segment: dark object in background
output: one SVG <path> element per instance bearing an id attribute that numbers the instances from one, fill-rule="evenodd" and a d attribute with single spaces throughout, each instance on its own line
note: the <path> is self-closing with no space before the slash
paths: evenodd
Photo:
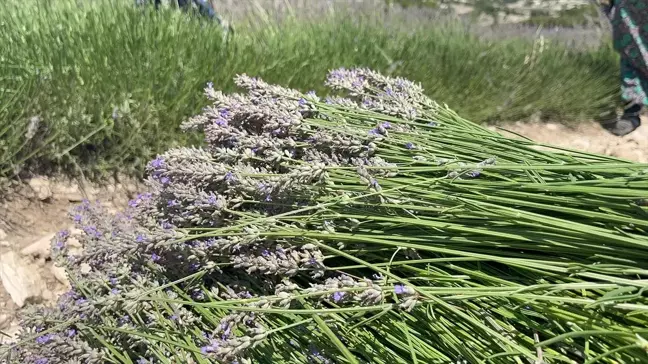
<path id="1" fill-rule="evenodd" d="M 648 0 L 608 0 L 602 2 L 602 9 L 611 21 L 613 31 L 614 47 L 621 57 L 621 84 L 622 98 L 626 103 L 623 115 L 615 120 L 603 123 L 605 129 L 618 136 L 625 136 L 640 127 L 641 121 L 639 116 L 644 106 L 648 105 L 648 49 L 646 45 L 648 40 Z"/>
<path id="2" fill-rule="evenodd" d="M 196 5 L 201 15 L 209 18 L 216 21 L 220 24 L 222 23 L 220 17 L 218 17 L 208 0 L 177 0 L 178 6 L 181 10 L 187 11 L 190 7 L 192 2 Z M 156 8 L 160 6 L 161 0 L 155 0 L 155 4 Z"/>
<path id="3" fill-rule="evenodd" d="M 201 15 L 215 21 L 220 25 L 222 25 L 222 20 L 217 14 L 211 4 L 208 0 L 173 0 L 172 2 L 184 11 L 188 11 L 191 7 L 191 5 L 193 2 L 196 6 L 200 14 Z M 154 5 L 157 11 L 162 4 L 162 0 L 154 0 Z M 136 0 L 136 5 L 143 5 L 150 2 L 150 0 Z"/>

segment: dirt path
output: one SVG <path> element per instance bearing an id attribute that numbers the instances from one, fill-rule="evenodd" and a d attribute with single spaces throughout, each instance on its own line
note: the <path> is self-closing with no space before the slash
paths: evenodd
<path id="1" fill-rule="evenodd" d="M 101 187 L 80 188 L 72 181 L 54 181 L 43 178 L 37 178 L 24 185 L 19 185 L 9 201 L 0 202 L 0 277 L 7 265 L 3 260 L 9 254 L 15 256 L 14 264 L 23 266 L 22 274 L 29 275 L 28 279 L 16 278 L 18 286 L 36 284 L 38 287 L 30 299 L 38 301 L 51 302 L 68 288 L 60 272 L 56 272 L 49 257 L 49 242 L 53 234 L 72 225 L 67 216 L 69 209 L 80 202 L 84 198 L 97 199 L 110 205 L 115 209 L 121 209 L 139 191 L 143 190 L 142 186 L 132 181 L 120 183 L 113 182 Z M 643 127 L 627 137 L 619 138 L 610 134 L 594 123 L 585 123 L 572 128 L 557 124 L 517 123 L 508 125 L 503 128 L 540 142 L 594 153 L 605 154 L 648 164 L 648 127 Z M 12 282 L 5 282 L 10 278 L 4 277 L 0 289 L 0 331 L 12 334 L 17 333 L 16 313 L 19 307 L 3 286 Z M 8 339 L 0 335 L 0 344 Z M 33 251 L 24 253 L 27 246 Z M 19 275 L 10 270 L 8 274 Z"/>
<path id="2" fill-rule="evenodd" d="M 643 122 L 644 126 L 627 136 L 623 137 L 616 137 L 605 130 L 595 123 L 583 123 L 573 127 L 568 127 L 560 124 L 518 123 L 508 125 L 503 128 L 524 136 L 538 142 L 592 153 L 608 155 L 643 163 L 648 163 L 648 119 L 644 117 Z M 505 135 L 511 135 L 504 131 L 500 131 Z"/>

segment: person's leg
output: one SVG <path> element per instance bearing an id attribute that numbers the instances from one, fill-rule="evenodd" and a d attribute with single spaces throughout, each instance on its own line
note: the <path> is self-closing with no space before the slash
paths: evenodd
<path id="1" fill-rule="evenodd" d="M 191 0 L 177 0 L 178 7 L 184 11 L 188 10 L 190 6 L 191 2 Z"/>
<path id="2" fill-rule="evenodd" d="M 645 8 L 648 4 L 648 0 L 619 0 L 615 5 L 615 10 L 612 19 L 614 42 L 614 46 L 621 56 L 621 98 L 625 103 L 624 114 L 615 122 L 603 125 L 614 134 L 620 136 L 627 135 L 639 127 L 641 122 L 639 115 L 643 107 L 648 104 L 648 52 L 646 40 L 648 40 L 648 18 L 645 14 Z"/>
<path id="3" fill-rule="evenodd" d="M 621 64 L 621 96 L 625 104 L 623 115 L 615 122 L 604 126 L 612 133 L 618 136 L 624 136 L 636 130 L 641 124 L 640 114 L 644 105 L 648 104 L 648 98 L 646 94 L 646 83 L 641 76 L 626 57 L 622 57 Z"/>
<path id="4" fill-rule="evenodd" d="M 216 16 L 215 12 L 208 0 L 193 0 L 193 1 L 197 6 L 201 15 L 205 16 L 211 19 L 215 19 L 218 20 Z"/>

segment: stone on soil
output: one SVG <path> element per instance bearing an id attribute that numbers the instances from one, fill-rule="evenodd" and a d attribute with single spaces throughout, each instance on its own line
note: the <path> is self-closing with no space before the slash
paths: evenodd
<path id="1" fill-rule="evenodd" d="M 2 284 L 14 303 L 19 307 L 23 307 L 27 303 L 32 302 L 36 303 L 42 300 L 41 294 L 46 287 L 38 272 L 38 268 L 34 265 L 27 262 L 14 252 L 8 252 L 0 256 L 0 277 Z"/>
<path id="2" fill-rule="evenodd" d="M 50 199 L 52 196 L 52 192 L 50 187 L 50 183 L 48 179 L 43 177 L 36 177 L 31 179 L 28 183 L 38 199 L 42 201 Z"/>
<path id="3" fill-rule="evenodd" d="M 61 267 L 53 265 L 51 268 L 51 271 L 54 277 L 68 289 L 71 288 L 65 269 Z"/>
<path id="4" fill-rule="evenodd" d="M 70 202 L 81 202 L 85 197 L 78 184 L 71 182 L 67 184 L 63 184 L 61 183 L 53 185 L 51 189 L 54 199 L 59 200 L 66 200 Z"/>
<path id="5" fill-rule="evenodd" d="M 30 245 L 26 247 L 21 250 L 21 254 L 27 256 L 33 256 L 42 258 L 46 259 L 50 257 L 51 243 L 52 239 L 57 235 L 54 233 L 48 234 L 42 237 Z"/>

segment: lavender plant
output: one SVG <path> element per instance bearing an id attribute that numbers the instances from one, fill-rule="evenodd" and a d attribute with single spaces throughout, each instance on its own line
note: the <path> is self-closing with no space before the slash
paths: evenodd
<path id="1" fill-rule="evenodd" d="M 526 140 L 510 139 L 463 119 L 446 107 L 424 96 L 421 86 L 405 79 L 386 77 L 367 69 L 330 71 L 326 83 L 338 95 L 320 99 L 317 95 L 279 87 L 242 74 L 235 81 L 246 93 L 226 95 L 209 85 L 204 92 L 213 105 L 183 123 L 183 129 L 204 132 L 206 147 L 172 149 L 148 163 L 148 191 L 138 196 L 124 212 L 110 216 L 99 204 L 84 202 L 71 213 L 81 236 L 62 231 L 52 243 L 57 263 L 66 268 L 74 288 L 53 307 L 30 307 L 24 314 L 20 341 L 4 349 L 7 363 L 441 363 L 646 362 L 648 301 L 646 297 L 648 166 L 574 151 L 553 150 Z M 70 239 L 81 239 L 83 250 L 73 249 Z"/>

